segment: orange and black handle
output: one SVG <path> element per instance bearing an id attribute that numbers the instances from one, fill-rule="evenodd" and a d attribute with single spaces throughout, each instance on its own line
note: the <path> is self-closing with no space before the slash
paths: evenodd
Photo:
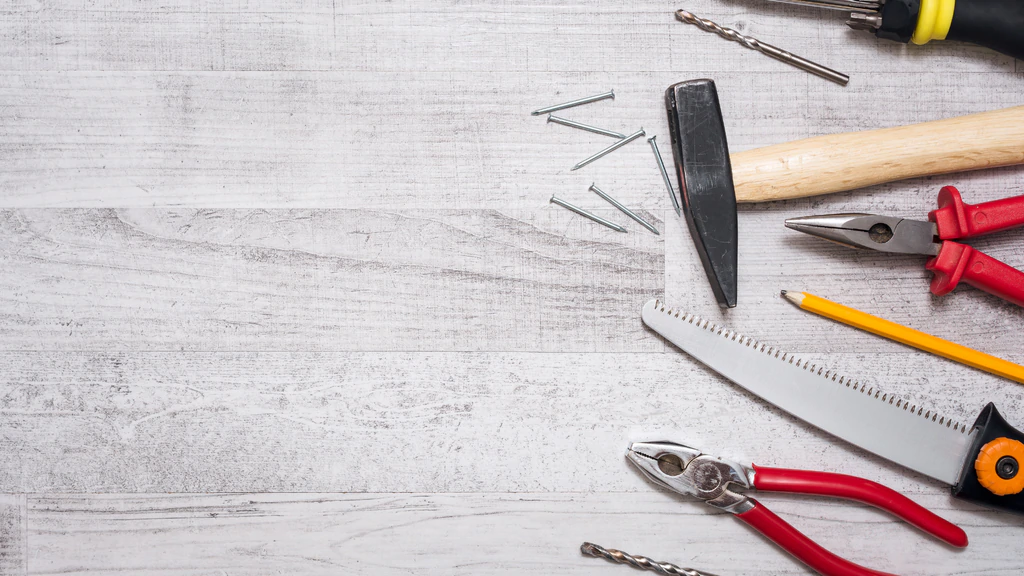
<path id="1" fill-rule="evenodd" d="M 881 19 L 875 32 L 878 37 L 907 43 L 924 44 L 933 40 L 950 40 L 967 42 L 986 47 L 1019 59 L 1024 59 L 1024 0 L 887 0 L 881 7 L 878 14 Z"/>
<path id="2" fill-rule="evenodd" d="M 1014 428 L 999 414 L 994 405 L 990 403 L 984 409 L 973 426 L 975 437 L 957 484 L 951 491 L 956 497 L 998 509 L 1024 514 L 1024 433 Z"/>

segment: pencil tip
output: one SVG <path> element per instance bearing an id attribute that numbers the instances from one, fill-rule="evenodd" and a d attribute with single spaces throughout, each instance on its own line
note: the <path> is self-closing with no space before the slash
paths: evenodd
<path id="1" fill-rule="evenodd" d="M 575 165 L 571 170 L 571 171 L 575 171 L 577 170 L 581 167 L 580 165 Z"/>
<path id="2" fill-rule="evenodd" d="M 681 209 L 677 208 L 676 209 L 677 217 L 681 217 Z"/>
<path id="3" fill-rule="evenodd" d="M 781 290 L 781 296 L 787 300 L 798 306 L 801 306 L 804 299 L 804 294 L 801 292 L 794 292 L 786 290 Z"/>

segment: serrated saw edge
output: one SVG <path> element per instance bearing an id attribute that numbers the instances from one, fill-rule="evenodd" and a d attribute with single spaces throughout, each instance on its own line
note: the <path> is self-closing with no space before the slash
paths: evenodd
<path id="1" fill-rule="evenodd" d="M 825 380 L 861 393 L 902 409 L 910 414 L 916 415 L 934 423 L 966 434 L 968 430 L 967 425 L 939 415 L 937 411 L 927 410 L 922 406 L 911 402 L 894 394 L 885 393 L 873 386 L 869 387 L 835 372 L 805 361 L 794 355 L 716 324 L 699 316 L 668 308 L 659 300 L 655 300 L 655 308 L 660 312 L 708 331 L 727 339 L 747 346 L 776 359 L 820 376 Z"/>

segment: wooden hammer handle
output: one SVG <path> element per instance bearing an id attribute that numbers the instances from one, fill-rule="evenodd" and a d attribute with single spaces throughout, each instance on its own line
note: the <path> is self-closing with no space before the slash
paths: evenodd
<path id="1" fill-rule="evenodd" d="M 1024 164 L 1024 106 L 900 127 L 816 137 L 732 154 L 731 159 L 737 202 L 755 202 L 798 198 L 850 190 L 910 178 L 1018 164 Z"/>

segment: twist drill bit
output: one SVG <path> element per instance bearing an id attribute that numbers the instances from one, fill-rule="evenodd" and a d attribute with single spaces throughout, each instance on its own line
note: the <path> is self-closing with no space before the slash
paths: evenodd
<path id="1" fill-rule="evenodd" d="M 601 558 L 622 564 L 628 564 L 636 568 L 653 571 L 668 576 L 715 576 L 713 575 L 686 568 L 681 568 L 670 563 L 656 562 L 642 556 L 633 556 L 618 550 L 610 550 L 588 542 L 584 542 L 581 547 L 581 552 L 586 555 Z"/>
<path id="2" fill-rule="evenodd" d="M 750 49 L 754 50 L 823 78 L 845 86 L 849 80 L 849 76 L 800 57 L 781 49 L 748 36 L 743 35 L 735 30 L 721 26 L 710 20 L 700 18 L 685 10 L 676 10 L 676 17 L 682 22 L 694 25 L 705 31 L 714 33 L 728 40 L 737 42 Z"/>

